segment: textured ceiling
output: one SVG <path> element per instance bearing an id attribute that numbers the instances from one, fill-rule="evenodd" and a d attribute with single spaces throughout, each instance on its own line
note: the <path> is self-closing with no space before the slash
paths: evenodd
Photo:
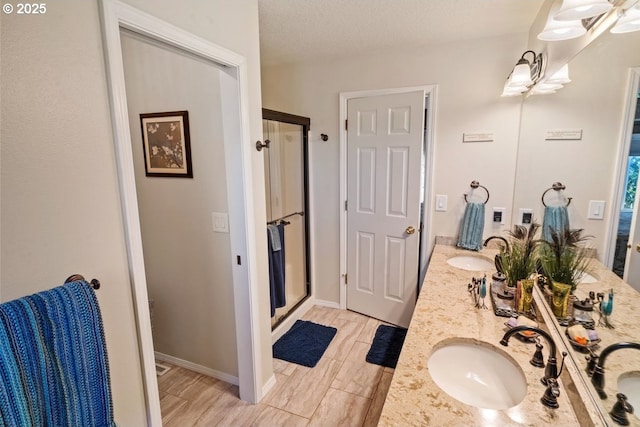
<path id="1" fill-rule="evenodd" d="M 401 46 L 406 47 L 439 44 L 462 40 L 528 32 L 544 0 L 259 0 L 261 60 L 263 66 L 354 55 Z"/>

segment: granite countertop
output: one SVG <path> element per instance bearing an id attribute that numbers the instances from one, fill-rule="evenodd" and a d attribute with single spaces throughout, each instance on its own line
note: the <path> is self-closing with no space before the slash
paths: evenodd
<path id="1" fill-rule="evenodd" d="M 599 314 L 594 310 L 593 317 L 596 322 L 595 329 L 601 341 L 593 350 L 596 354 L 600 354 L 604 348 L 612 344 L 623 342 L 640 342 L 640 333 L 638 329 L 640 325 L 640 293 L 632 287 L 623 281 L 599 261 L 594 260 L 591 265 L 590 272 L 597 281 L 589 283 L 580 283 L 575 292 L 575 296 L 582 301 L 588 296 L 590 291 L 605 293 L 605 299 L 608 295 L 609 290 L 613 289 L 614 295 L 613 310 L 610 320 L 615 329 L 610 329 L 598 324 Z M 568 344 L 568 349 L 576 364 L 580 374 L 585 381 L 587 389 L 595 396 L 594 400 L 599 406 L 601 412 L 610 425 L 615 425 L 608 415 L 616 400 L 618 378 L 622 375 L 634 370 L 636 375 L 640 376 L 640 351 L 632 349 L 623 349 L 615 351 L 609 355 L 605 361 L 605 388 L 608 398 L 602 401 L 599 397 L 585 372 L 587 363 L 585 356 L 589 354 Z M 628 418 L 631 426 L 640 426 L 640 407 L 635 407 L 635 415 L 629 414 Z M 566 327 L 558 326 L 559 330 L 564 334 Z"/>
<path id="2" fill-rule="evenodd" d="M 473 276 L 478 277 L 485 273 L 465 271 L 449 266 L 445 261 L 452 256 L 459 255 L 482 256 L 492 261 L 497 250 L 485 249 L 478 253 L 436 243 L 403 347 L 379 422 L 381 426 L 542 426 L 548 425 L 563 426 L 579 425 L 561 377 L 559 381 L 561 393 L 558 398 L 559 408 L 554 410 L 544 407 L 540 401 L 546 387 L 539 382 L 545 370 L 531 366 L 529 362 L 535 350 L 534 344 L 527 344 L 513 337 L 506 348 L 498 343 L 506 331 L 504 323 L 508 318 L 494 316 L 489 295 L 485 301 L 490 310 L 476 309 L 467 290 L 467 285 Z M 449 396 L 431 378 L 428 367 L 428 360 L 434 349 L 444 340 L 458 338 L 477 340 L 506 352 L 516 360 L 527 378 L 528 388 L 524 400 L 516 406 L 505 410 L 480 409 L 463 403 Z M 545 360 L 548 356 L 548 345 L 543 340 Z M 613 366 L 615 362 L 613 354 L 608 361 Z M 494 271 L 486 271 L 489 279 Z M 616 309 L 614 304 L 614 323 Z"/>

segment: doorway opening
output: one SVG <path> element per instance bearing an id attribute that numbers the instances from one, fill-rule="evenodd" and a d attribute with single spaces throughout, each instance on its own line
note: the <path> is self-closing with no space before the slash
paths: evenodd
<path id="1" fill-rule="evenodd" d="M 255 227 L 253 204 L 253 188 L 251 172 L 251 148 L 249 123 L 248 90 L 247 60 L 242 56 L 209 42 L 122 2 L 103 0 L 100 4 L 106 67 L 113 126 L 113 134 L 121 201 L 125 244 L 127 249 L 132 297 L 133 301 L 148 425 L 161 425 L 161 417 L 149 307 L 132 153 L 131 131 L 127 107 L 127 96 L 123 66 L 120 30 L 125 29 L 211 62 L 221 65 L 225 71 L 219 74 L 224 127 L 224 152 L 226 181 L 228 186 L 227 197 L 229 217 L 229 241 L 231 256 L 229 260 L 232 270 L 235 335 L 237 348 L 243 349 L 237 353 L 237 378 L 241 400 L 257 403 L 270 388 L 270 384 L 263 384 L 261 342 L 264 330 L 259 319 L 255 238 L 247 232 Z"/>
<path id="2" fill-rule="evenodd" d="M 613 272 L 635 288 L 640 290 L 640 259 L 638 255 L 640 251 L 640 222 L 638 218 L 640 192 L 638 190 L 638 176 L 640 168 L 640 69 L 636 68 L 630 71 L 630 80 L 627 107 L 623 125 L 622 147 L 619 162 L 618 177 L 616 185 L 617 189 L 614 201 L 616 207 L 610 229 L 609 247 L 607 261 Z"/>

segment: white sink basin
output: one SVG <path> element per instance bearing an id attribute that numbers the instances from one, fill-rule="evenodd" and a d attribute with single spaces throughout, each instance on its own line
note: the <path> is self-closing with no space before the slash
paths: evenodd
<path id="1" fill-rule="evenodd" d="M 447 264 L 457 268 L 469 271 L 490 271 L 495 269 L 494 263 L 489 259 L 484 257 L 478 256 L 472 256 L 461 255 L 452 257 L 447 260 Z"/>
<path id="2" fill-rule="evenodd" d="M 588 273 L 584 273 L 582 277 L 579 279 L 579 283 L 583 283 L 586 284 L 590 283 L 594 283 L 598 282 L 598 279 Z"/>
<path id="3" fill-rule="evenodd" d="M 632 371 L 623 374 L 619 376 L 617 384 L 619 392 L 625 394 L 629 403 L 635 408 L 640 408 L 640 372 L 636 371 Z"/>
<path id="4" fill-rule="evenodd" d="M 450 396 L 461 402 L 479 408 L 501 410 L 510 408 L 517 405 L 524 399 L 527 389 L 527 381 L 522 370 L 512 357 L 502 350 L 490 344 L 468 339 L 459 338 L 439 344 L 428 360 L 428 366 L 429 372 L 435 383 Z"/>

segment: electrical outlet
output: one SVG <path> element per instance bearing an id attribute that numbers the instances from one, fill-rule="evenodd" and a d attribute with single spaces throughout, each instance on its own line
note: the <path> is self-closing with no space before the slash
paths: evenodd
<path id="1" fill-rule="evenodd" d="M 520 208 L 519 211 L 519 219 L 520 225 L 529 225 L 531 224 L 533 220 L 533 216 L 532 209 L 528 208 Z"/>
<path id="2" fill-rule="evenodd" d="M 493 213 L 492 220 L 494 224 L 504 224 L 505 214 L 505 208 L 499 207 L 494 207 L 493 209 Z"/>

